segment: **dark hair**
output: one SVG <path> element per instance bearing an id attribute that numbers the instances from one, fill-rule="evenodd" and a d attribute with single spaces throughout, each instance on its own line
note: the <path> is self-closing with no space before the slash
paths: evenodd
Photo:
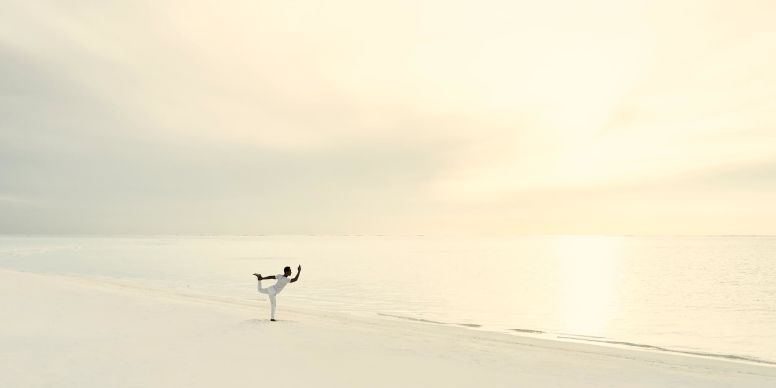
<path id="1" fill-rule="evenodd" d="M 284 272 L 289 271 L 287 272 L 291 272 L 291 268 L 289 266 L 285 266 L 287 267 L 284 267 Z"/>

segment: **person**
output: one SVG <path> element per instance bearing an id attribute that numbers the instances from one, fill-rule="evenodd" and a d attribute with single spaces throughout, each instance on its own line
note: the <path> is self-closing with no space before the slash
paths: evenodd
<path id="1" fill-rule="evenodd" d="M 301 271 L 301 265 L 299 265 L 297 274 L 294 278 L 290 278 L 292 272 L 290 267 L 286 266 L 284 269 L 284 273 L 272 276 L 264 277 L 258 273 L 252 274 L 257 277 L 258 283 L 258 289 L 259 293 L 267 294 L 271 304 L 271 321 L 275 322 L 276 300 L 276 295 L 281 292 L 284 287 L 289 283 L 292 283 L 298 281 Z M 266 288 L 262 288 L 261 280 L 275 279 L 278 281 L 273 285 Z"/>

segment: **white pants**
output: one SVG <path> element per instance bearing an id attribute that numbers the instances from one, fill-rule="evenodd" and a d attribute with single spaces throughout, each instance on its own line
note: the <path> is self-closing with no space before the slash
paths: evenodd
<path id="1" fill-rule="evenodd" d="M 271 286 L 267 288 L 262 288 L 261 281 L 258 281 L 258 292 L 263 293 L 268 295 L 271 305 L 271 319 L 275 319 L 276 303 L 276 298 L 277 292 L 274 286 Z"/>

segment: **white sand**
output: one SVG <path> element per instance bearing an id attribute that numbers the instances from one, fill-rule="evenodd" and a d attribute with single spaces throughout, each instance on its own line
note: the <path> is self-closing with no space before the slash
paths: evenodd
<path id="1" fill-rule="evenodd" d="M 101 279 L 0 271 L 0 387 L 436 387 L 776 387 L 776 368 L 740 362 L 538 339 L 384 318 L 357 318 L 340 314 L 298 310 L 280 298 L 279 323 L 267 322 L 267 304 L 261 295 L 249 293 L 255 283 L 246 278 L 246 300 L 238 301 L 148 289 Z"/>

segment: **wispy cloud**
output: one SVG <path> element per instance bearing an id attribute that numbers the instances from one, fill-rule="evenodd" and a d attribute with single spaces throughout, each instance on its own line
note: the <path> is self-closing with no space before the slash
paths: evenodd
<path id="1" fill-rule="evenodd" d="M 7 194 L 0 193 L 0 202 L 4 202 L 10 204 L 25 204 L 33 202 L 31 201 L 30 200 Z"/>

